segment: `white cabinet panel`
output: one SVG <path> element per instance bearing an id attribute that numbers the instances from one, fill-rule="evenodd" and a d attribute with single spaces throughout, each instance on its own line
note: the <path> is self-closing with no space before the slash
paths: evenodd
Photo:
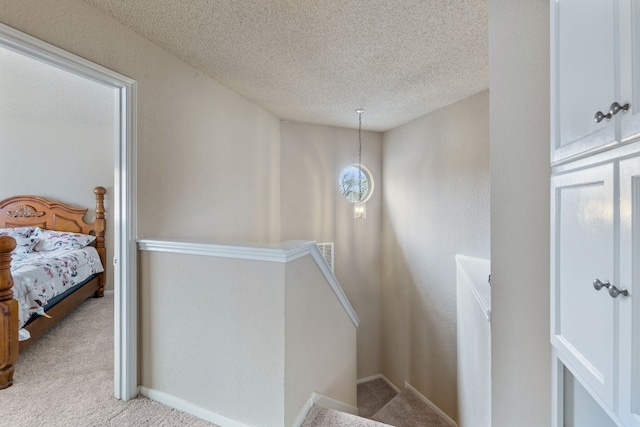
<path id="1" fill-rule="evenodd" d="M 614 321 L 614 299 L 609 296 L 606 287 L 597 292 L 592 285 L 594 280 L 615 282 L 615 243 L 613 165 L 609 164 L 552 177 L 553 194 L 552 201 L 552 282 L 552 342 L 575 375 L 583 380 L 600 398 L 608 407 L 613 407 L 615 384 L 615 366 L 614 351 L 616 332 L 616 325 Z"/>
<path id="2" fill-rule="evenodd" d="M 615 120 L 603 120 L 599 123 L 595 123 L 594 116 L 597 110 L 607 114 L 611 103 L 615 100 L 617 83 L 616 54 L 618 31 L 615 1 L 593 0 L 560 0 L 552 3 L 552 95 L 552 160 L 555 161 L 588 151 L 594 148 L 615 142 Z"/>
<path id="3" fill-rule="evenodd" d="M 560 162 L 640 139 L 640 1 L 634 0 L 551 0 L 551 115 L 552 163 Z M 598 110 L 605 115 L 610 114 L 610 120 L 604 119 L 598 123 L 593 119 Z M 612 109 L 614 103 L 626 107 L 615 113 Z"/>
<path id="4" fill-rule="evenodd" d="M 620 360 L 619 394 L 620 398 L 619 415 L 625 426 L 640 427 L 640 299 L 635 296 L 635 292 L 640 292 L 640 223 L 640 158 L 631 158 L 620 162 L 620 287 L 627 289 L 629 296 L 620 296 L 616 299 L 619 306 L 620 330 L 619 338 Z"/>
<path id="5" fill-rule="evenodd" d="M 619 103 L 622 105 L 629 104 L 629 111 L 620 114 L 621 126 L 621 142 L 640 138 L 640 106 L 638 102 L 640 98 L 640 3 L 636 0 L 625 0 L 619 2 L 620 12 L 620 87 Z"/>

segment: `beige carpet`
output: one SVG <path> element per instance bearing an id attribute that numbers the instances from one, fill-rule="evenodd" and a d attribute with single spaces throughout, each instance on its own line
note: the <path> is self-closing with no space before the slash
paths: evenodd
<path id="1" fill-rule="evenodd" d="M 406 389 L 398 394 L 382 379 L 377 379 L 358 385 L 358 408 L 360 416 L 351 415 L 313 405 L 301 427 L 378 427 L 382 426 L 405 427 L 448 427 L 447 423 L 426 404 L 421 400 L 410 390 Z"/>
<path id="2" fill-rule="evenodd" d="M 373 416 L 372 419 L 381 422 L 390 424 L 396 427 L 446 427 L 448 424 L 412 392 L 408 389 L 405 389 L 388 403 Z"/>
<path id="3" fill-rule="evenodd" d="M 20 355 L 14 376 L 14 385 L 6 390 L 0 390 L 0 424 L 15 427 L 45 426 L 49 427 L 100 426 L 136 427 L 141 426 L 168 427 L 172 426 L 209 427 L 214 425 L 182 412 L 169 408 L 145 398 L 138 398 L 128 402 L 117 401 L 113 396 L 113 295 L 98 299 L 89 299 L 52 330 Z"/>
<path id="4" fill-rule="evenodd" d="M 396 392 L 382 377 L 374 380 L 368 381 L 357 385 L 357 405 L 360 417 L 370 418 L 396 396 Z"/>
<path id="5" fill-rule="evenodd" d="M 309 411 L 301 427 L 377 427 L 389 427 L 388 425 L 342 412 L 324 408 L 314 405 Z"/>

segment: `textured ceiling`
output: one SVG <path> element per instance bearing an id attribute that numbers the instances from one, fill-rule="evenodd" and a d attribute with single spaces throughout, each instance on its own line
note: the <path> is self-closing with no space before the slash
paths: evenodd
<path id="1" fill-rule="evenodd" d="M 356 108 L 364 108 L 363 129 L 384 131 L 488 88 L 488 0 L 119 0 L 85 0 L 196 68 L 282 119 L 357 128 Z"/>

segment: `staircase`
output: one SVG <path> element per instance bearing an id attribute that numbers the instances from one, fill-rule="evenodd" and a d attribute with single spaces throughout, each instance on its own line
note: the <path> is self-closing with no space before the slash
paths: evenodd
<path id="1" fill-rule="evenodd" d="M 308 413 L 301 427 L 390 427 L 446 427 L 451 426 L 408 388 L 398 393 L 383 379 L 379 378 L 358 385 L 358 410 L 361 416 L 357 416 L 314 405 Z"/>

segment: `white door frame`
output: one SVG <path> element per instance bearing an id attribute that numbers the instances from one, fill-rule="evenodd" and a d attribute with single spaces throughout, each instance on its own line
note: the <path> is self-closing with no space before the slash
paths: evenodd
<path id="1" fill-rule="evenodd" d="M 115 89 L 116 115 L 115 121 L 116 125 L 114 143 L 114 180 L 113 209 L 114 229 L 114 246 L 113 250 L 115 303 L 114 318 L 114 396 L 119 399 L 128 400 L 138 395 L 137 372 L 137 280 L 136 229 L 136 82 L 124 76 L 0 23 L 0 46 Z"/>

